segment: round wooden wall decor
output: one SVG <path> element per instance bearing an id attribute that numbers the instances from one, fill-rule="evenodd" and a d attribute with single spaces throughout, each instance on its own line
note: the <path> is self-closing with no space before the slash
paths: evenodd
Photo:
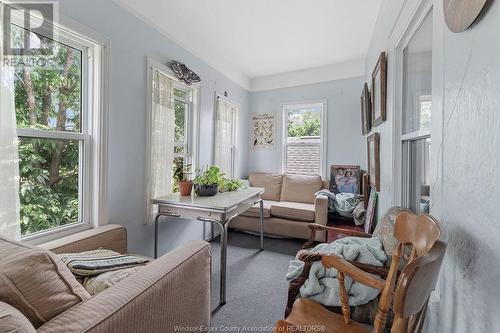
<path id="1" fill-rule="evenodd" d="M 449 29 L 453 32 L 457 33 L 462 32 L 469 28 L 479 15 L 484 7 L 488 0 L 443 0 L 443 5 L 444 11 L 445 21 Z"/>

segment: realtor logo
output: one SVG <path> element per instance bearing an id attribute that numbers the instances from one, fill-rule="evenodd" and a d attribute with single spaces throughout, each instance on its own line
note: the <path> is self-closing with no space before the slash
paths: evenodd
<path id="1" fill-rule="evenodd" d="M 55 19 L 56 9 L 56 1 L 0 1 L 3 12 L 3 54 L 7 56 L 13 56 L 17 55 L 28 56 L 33 55 L 35 51 L 42 46 L 34 40 L 32 34 L 26 33 L 22 34 L 22 38 L 13 38 L 12 29 L 13 25 L 30 31 L 35 34 L 40 34 L 51 39 L 54 39 L 54 34 L 53 23 Z"/>

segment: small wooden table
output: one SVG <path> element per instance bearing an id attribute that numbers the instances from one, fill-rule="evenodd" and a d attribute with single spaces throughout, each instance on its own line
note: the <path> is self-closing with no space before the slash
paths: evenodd
<path id="1" fill-rule="evenodd" d="M 263 203 L 260 196 L 265 190 L 262 188 L 250 187 L 232 192 L 220 193 L 211 197 L 200 197 L 196 195 L 182 197 L 177 193 L 158 198 L 153 199 L 152 203 L 159 206 L 159 211 L 155 219 L 155 233 L 154 256 L 156 260 L 158 253 L 158 226 L 160 217 L 180 218 L 196 220 L 216 224 L 220 227 L 221 235 L 220 285 L 220 305 L 226 304 L 226 278 L 227 256 L 227 234 L 230 221 L 243 212 L 259 202 L 260 206 L 260 249 L 264 250 L 263 239 Z"/>

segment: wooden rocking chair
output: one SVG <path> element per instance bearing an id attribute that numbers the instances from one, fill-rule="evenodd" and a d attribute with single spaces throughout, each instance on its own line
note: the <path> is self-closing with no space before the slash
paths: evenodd
<path id="1" fill-rule="evenodd" d="M 331 312 L 316 302 L 300 298 L 296 300 L 289 315 L 283 320 L 278 321 L 275 328 L 275 332 L 297 332 L 306 331 L 312 327 L 323 327 L 327 333 L 368 332 L 383 333 L 390 306 L 393 301 L 394 319 L 391 332 L 398 333 L 419 332 L 422 328 L 425 317 L 428 299 L 436 284 L 446 247 L 445 243 L 439 240 L 441 234 L 441 230 L 437 221 L 429 215 L 425 214 L 418 216 L 408 213 L 400 213 L 396 219 L 394 231 L 394 236 L 399 242 L 393 255 L 391 264 L 386 279 L 380 278 L 364 271 L 338 256 L 324 256 L 320 259 L 325 267 L 337 269 L 340 288 L 340 299 L 342 306 L 342 315 Z M 373 328 L 366 325 L 351 321 L 348 300 L 348 295 L 344 285 L 345 275 L 365 285 L 381 290 L 381 295 Z M 399 277 L 398 272 L 400 264 L 404 266 Z"/>

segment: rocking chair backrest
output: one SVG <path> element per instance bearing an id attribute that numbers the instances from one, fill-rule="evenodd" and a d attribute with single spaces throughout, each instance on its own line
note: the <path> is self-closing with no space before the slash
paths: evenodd
<path id="1" fill-rule="evenodd" d="M 409 212 L 402 212 L 396 218 L 394 230 L 394 237 L 400 242 L 393 254 L 391 264 L 384 289 L 382 291 L 378 308 L 374 323 L 374 333 L 378 333 L 383 332 L 388 312 L 395 292 L 397 293 L 399 289 L 404 290 L 404 304 L 414 296 L 413 292 L 422 292 L 422 286 L 430 286 L 430 292 L 434 288 L 435 284 L 422 273 L 416 274 L 421 266 L 428 263 L 429 259 L 425 259 L 417 260 L 420 258 L 429 258 L 426 256 L 438 240 L 441 234 L 441 229 L 438 223 L 434 218 L 427 214 L 423 214 L 418 217 Z M 401 260 L 406 252 L 404 247 L 410 247 L 411 253 L 403 270 L 409 269 L 406 277 L 407 285 L 402 282 L 403 275 L 399 278 L 399 282 L 397 283 L 398 270 Z M 408 307 L 399 318 L 407 318 L 406 314 L 410 313 L 408 317 L 420 312 L 423 307 L 419 299 L 413 307 Z M 407 332 L 402 330 L 393 330 L 393 332 Z M 415 308 L 420 309 L 413 314 Z M 407 287 L 412 286 L 411 292 Z M 420 290 L 413 289 L 414 285 Z M 414 280 L 414 284 L 407 284 Z M 423 304 L 428 300 L 428 294 L 427 297 Z M 400 320 L 398 325 L 403 324 Z M 436 274 L 436 278 L 439 271 L 439 268 Z M 398 287 L 395 291 L 396 283 Z"/>
<path id="2" fill-rule="evenodd" d="M 425 318 L 425 312 L 428 300 L 432 292 L 436 285 L 441 265 L 445 254 L 446 246 L 445 242 L 437 241 L 425 255 L 418 257 L 410 262 L 403 270 L 397 284 L 395 292 L 393 309 L 394 313 L 394 319 L 392 333 L 409 332 L 417 331 L 422 325 Z"/>

